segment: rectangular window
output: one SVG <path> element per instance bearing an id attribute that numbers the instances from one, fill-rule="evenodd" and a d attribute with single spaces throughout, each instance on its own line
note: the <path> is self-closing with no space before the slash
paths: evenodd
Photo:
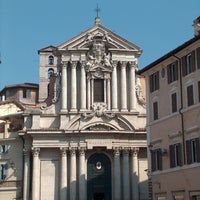
<path id="1" fill-rule="evenodd" d="M 194 138 L 196 139 L 187 140 L 186 143 L 187 159 L 187 163 L 190 164 L 197 162 L 200 162 L 200 147 L 199 138 Z"/>
<path id="2" fill-rule="evenodd" d="M 171 168 L 179 166 L 183 165 L 182 164 L 181 149 L 181 144 L 179 143 L 175 144 L 169 146 L 170 154 L 170 166 Z"/>
<path id="3" fill-rule="evenodd" d="M 177 112 L 177 93 L 173 93 L 171 96 L 171 101 L 172 113 Z"/>
<path id="4" fill-rule="evenodd" d="M 104 102 L 104 79 L 94 79 L 94 102 Z"/>
<path id="5" fill-rule="evenodd" d="M 168 83 L 171 83 L 177 80 L 178 80 L 178 62 L 177 61 L 173 63 L 169 65 L 168 65 L 167 69 L 168 75 Z"/>
<path id="6" fill-rule="evenodd" d="M 152 92 L 159 89 L 159 72 L 156 72 L 151 75 L 150 76 L 150 92 Z"/>
<path id="7" fill-rule="evenodd" d="M 195 51 L 191 52 L 191 53 L 187 55 L 182 58 L 182 72 L 183 76 L 185 76 L 195 71 Z"/>
<path id="8" fill-rule="evenodd" d="M 198 47 L 196 51 L 198 52 L 196 52 L 197 54 L 196 53 L 197 57 L 197 68 L 200 69 L 200 46 L 199 49 Z"/>
<path id="9" fill-rule="evenodd" d="M 162 156 L 161 149 L 154 149 L 156 150 L 152 150 L 151 155 L 151 161 L 152 167 L 152 171 L 162 170 Z"/>
<path id="10" fill-rule="evenodd" d="M 7 176 L 7 174 L 8 164 L 6 163 L 0 163 L 0 181 L 2 181 L 6 180 Z"/>
<path id="11" fill-rule="evenodd" d="M 30 89 L 23 89 L 23 98 L 30 98 Z"/>
<path id="12" fill-rule="evenodd" d="M 187 87 L 187 105 L 189 106 L 194 105 L 194 98 L 193 89 L 193 85 L 191 85 Z"/>
<path id="13" fill-rule="evenodd" d="M 8 153 L 8 152 L 10 145 L 5 144 L 1 144 L 3 145 L 0 145 L 0 154 Z"/>
<path id="14" fill-rule="evenodd" d="M 199 103 L 200 101 L 200 81 L 198 81 L 198 93 Z"/>
<path id="15" fill-rule="evenodd" d="M 156 120 L 158 119 L 158 102 L 154 102 L 153 105 L 153 119 Z"/>

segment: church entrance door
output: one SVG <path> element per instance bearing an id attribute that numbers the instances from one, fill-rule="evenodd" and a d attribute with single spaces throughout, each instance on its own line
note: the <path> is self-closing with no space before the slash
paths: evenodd
<path id="1" fill-rule="evenodd" d="M 111 200 L 111 164 L 110 160 L 106 155 L 102 154 L 94 154 L 89 158 L 87 168 L 87 199 L 90 200 Z"/>

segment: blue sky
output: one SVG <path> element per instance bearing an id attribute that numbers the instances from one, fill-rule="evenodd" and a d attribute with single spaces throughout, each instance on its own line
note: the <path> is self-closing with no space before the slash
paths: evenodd
<path id="1" fill-rule="evenodd" d="M 99 15 L 101 19 L 101 24 L 112 31 L 140 47 L 144 51 L 139 60 L 139 68 L 143 68 L 155 60 L 193 37 L 194 35 L 192 24 L 194 19 L 200 16 L 200 4 L 199 0 L 143 0 L 136 1 L 132 0 L 84 0 L 74 0 L 72 1 L 64 0 L 0 0 L 0 50 L 1 54 L 0 75 L 0 91 L 7 85 L 29 82 L 38 84 L 39 72 L 38 68 L 39 64 L 39 57 L 37 51 L 50 45 L 56 46 L 66 41 L 93 26 L 96 15 L 95 10 L 97 3 L 101 10 Z"/>

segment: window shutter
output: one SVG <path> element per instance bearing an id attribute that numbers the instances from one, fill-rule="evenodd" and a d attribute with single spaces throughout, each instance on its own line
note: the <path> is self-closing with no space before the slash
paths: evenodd
<path id="1" fill-rule="evenodd" d="M 151 153 L 151 164 L 152 172 L 155 171 L 155 153 L 154 149 Z"/>
<path id="2" fill-rule="evenodd" d="M 191 52 L 192 66 L 192 71 L 193 73 L 196 69 L 195 60 L 195 51 L 193 51 Z"/>
<path id="3" fill-rule="evenodd" d="M 4 153 L 3 152 L 3 147 L 4 146 L 0 145 L 0 154 Z"/>
<path id="4" fill-rule="evenodd" d="M 187 160 L 187 164 L 191 164 L 191 147 L 190 140 L 187 140 L 186 143 L 186 148 Z"/>
<path id="5" fill-rule="evenodd" d="M 176 79 L 177 81 L 179 77 L 178 72 L 178 61 L 176 61 L 175 64 L 175 73 Z"/>
<path id="6" fill-rule="evenodd" d="M 170 155 L 170 168 L 173 168 L 175 165 L 174 152 L 174 145 L 170 145 L 169 147 Z"/>
<path id="7" fill-rule="evenodd" d="M 154 102 L 153 105 L 153 119 L 156 120 L 158 119 L 158 102 Z"/>
<path id="8" fill-rule="evenodd" d="M 182 57 L 181 62 L 182 60 L 182 76 L 185 76 L 186 74 L 186 57 L 184 57 L 186 56 Z"/>
<path id="9" fill-rule="evenodd" d="M 159 89 L 159 72 L 160 71 L 156 72 L 156 89 Z"/>
<path id="10" fill-rule="evenodd" d="M 159 157 L 158 155 L 159 160 L 158 163 L 159 161 L 158 165 L 159 163 L 158 168 L 160 170 L 162 170 L 162 150 L 160 149 L 158 149 Z"/>
<path id="11" fill-rule="evenodd" d="M 198 48 L 197 49 L 197 68 L 200 69 L 200 47 Z"/>
<path id="12" fill-rule="evenodd" d="M 151 93 L 153 91 L 152 82 L 152 76 L 153 75 L 149 76 L 149 80 L 150 90 Z"/>
<path id="13" fill-rule="evenodd" d="M 171 78 L 170 74 L 171 76 L 170 71 L 170 65 L 168 65 L 167 68 L 167 74 L 168 80 L 168 84 L 171 83 Z"/>
<path id="14" fill-rule="evenodd" d="M 196 148 L 197 152 L 196 150 L 197 156 L 197 162 L 200 162 L 200 143 L 199 138 L 197 138 L 195 139 L 196 145 L 197 150 Z"/>
<path id="15" fill-rule="evenodd" d="M 6 180 L 8 173 L 8 163 L 4 164 L 4 180 Z"/>
<path id="16" fill-rule="evenodd" d="M 182 152 L 181 149 L 182 151 L 181 144 L 180 143 L 177 144 L 178 148 L 178 166 L 182 166 Z"/>
<path id="17" fill-rule="evenodd" d="M 198 81 L 198 93 L 199 103 L 200 101 L 200 81 Z"/>

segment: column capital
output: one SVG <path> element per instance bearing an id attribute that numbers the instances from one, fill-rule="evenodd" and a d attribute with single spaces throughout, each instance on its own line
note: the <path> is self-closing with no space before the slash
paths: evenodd
<path id="1" fill-rule="evenodd" d="M 130 148 L 128 147 L 124 147 L 123 149 L 122 147 L 123 154 L 129 154 L 130 150 Z"/>
<path id="2" fill-rule="evenodd" d="M 23 147 L 23 152 L 24 156 L 28 156 L 30 152 L 30 148 L 29 150 L 26 146 L 24 149 Z"/>
<path id="3" fill-rule="evenodd" d="M 71 61 L 71 65 L 72 69 L 76 69 L 77 65 L 77 61 Z"/>
<path id="4" fill-rule="evenodd" d="M 38 157 L 40 152 L 40 148 L 36 147 L 34 147 L 33 146 L 32 151 L 34 157 Z"/>
<path id="5" fill-rule="evenodd" d="M 77 155 L 76 154 L 76 152 L 77 148 L 75 147 L 70 147 L 69 150 L 71 156 Z"/>
<path id="6" fill-rule="evenodd" d="M 139 147 L 132 147 L 131 150 L 131 152 L 133 156 L 137 156 L 139 151 Z"/>
<path id="7" fill-rule="evenodd" d="M 120 156 L 121 148 L 119 147 L 115 147 L 113 148 L 114 152 L 114 156 Z"/>
<path id="8" fill-rule="evenodd" d="M 62 61 L 61 64 L 62 67 L 67 67 L 68 61 Z"/>
<path id="9" fill-rule="evenodd" d="M 79 155 L 81 156 L 85 155 L 86 149 L 86 147 L 80 147 L 79 150 Z"/>
<path id="10" fill-rule="evenodd" d="M 67 152 L 68 148 L 66 147 L 62 147 L 60 148 L 61 152 L 61 156 L 66 156 L 67 154 Z"/>

